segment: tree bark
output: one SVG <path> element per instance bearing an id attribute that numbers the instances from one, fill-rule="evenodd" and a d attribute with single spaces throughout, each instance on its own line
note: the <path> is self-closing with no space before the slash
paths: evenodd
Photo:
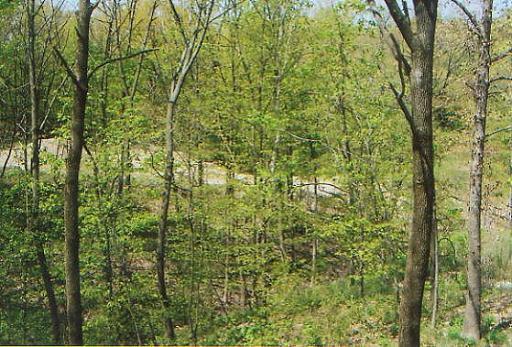
<path id="1" fill-rule="evenodd" d="M 386 0 L 386 4 L 406 43 L 411 51 L 411 68 L 410 75 L 412 112 L 408 113 L 402 103 L 401 106 L 411 127 L 413 159 L 413 214 L 411 231 L 409 238 L 405 274 L 399 312 L 400 322 L 399 345 L 405 347 L 420 346 L 420 329 L 422 305 L 425 281 L 428 273 L 434 204 L 434 191 L 432 115 L 432 102 L 433 58 L 438 1 L 414 0 L 415 23 L 416 27 L 414 31 L 407 13 L 401 10 L 396 0 Z M 404 101 L 396 94 L 399 102 Z"/>
<path id="2" fill-rule="evenodd" d="M 486 121 L 488 110 L 489 81 L 491 61 L 490 55 L 493 0 L 482 0 L 482 18 L 479 39 L 479 62 L 476 74 L 475 96 L 476 112 L 474 117 L 472 149 L 472 155 L 470 167 L 470 189 L 468 223 L 468 248 L 467 271 L 467 287 L 463 334 L 466 337 L 478 340 L 481 338 L 481 221 L 482 185 L 483 174 Z"/>
<path id="3" fill-rule="evenodd" d="M 508 209 L 508 217 L 509 229 L 511 229 L 512 231 L 512 184 L 509 184 L 509 188 Z M 509 164 L 508 171 L 509 179 L 512 178 L 512 138 L 510 138 L 509 141 L 509 156 L 510 154 L 509 160 Z M 1 174 L 0 177 L 1 179 Z"/>
<path id="4" fill-rule="evenodd" d="M 157 268 L 158 286 L 164 310 L 165 337 L 171 339 L 175 339 L 174 325 L 170 313 L 170 306 L 165 277 L 165 261 L 168 225 L 168 214 L 170 202 L 170 197 L 174 183 L 174 119 L 176 107 L 176 100 L 172 98 L 169 102 L 167 112 L 166 137 L 166 164 L 164 177 L 165 181 L 159 225 L 159 229 L 157 255 Z"/>
<path id="5" fill-rule="evenodd" d="M 400 310 L 400 346 L 419 346 L 420 336 L 420 324 L 424 286 L 428 271 L 428 267 L 434 198 L 433 148 L 432 129 L 432 50 L 429 55 L 424 52 L 414 52 L 413 56 L 412 102 L 413 116 L 411 124 L 413 135 L 412 143 L 413 149 L 413 220 L 408 244 L 407 261 Z"/>
<path id="6" fill-rule="evenodd" d="M 431 326 L 434 327 L 436 326 L 439 296 L 439 249 L 438 224 L 436 212 L 436 208 L 434 206 L 433 219 L 433 225 L 431 239 L 432 242 L 431 247 L 431 271 L 432 269 L 431 278 L 432 285 L 431 294 L 431 299 L 432 303 L 431 306 L 432 310 L 431 317 Z"/>
<path id="7" fill-rule="evenodd" d="M 40 136 L 39 132 L 41 111 L 40 102 L 40 92 L 38 84 L 36 61 L 36 39 L 37 37 L 35 24 L 36 8 L 35 0 L 27 0 L 27 6 L 28 52 L 29 78 L 29 83 L 31 106 L 31 131 L 32 153 L 31 164 L 32 186 L 32 195 L 31 208 L 27 217 L 27 225 L 29 232 L 33 238 L 42 280 L 44 285 L 49 307 L 52 329 L 53 340 L 54 344 L 58 345 L 62 344 L 62 339 L 59 314 L 53 284 L 45 254 L 44 245 L 39 222 L 40 196 L 40 158 L 39 160 L 40 148 L 39 144 Z"/>
<path id="8" fill-rule="evenodd" d="M 76 29 L 77 39 L 75 70 L 75 86 L 73 106 L 73 112 L 71 118 L 71 141 L 66 164 L 66 173 L 64 193 L 65 246 L 66 297 L 69 341 L 71 345 L 83 345 L 82 322 L 82 312 L 80 286 L 79 245 L 80 241 L 79 226 L 79 176 L 82 152 L 84 141 L 84 131 L 85 115 L 88 91 L 88 67 L 89 45 L 89 29 L 92 12 L 94 8 L 88 0 L 80 0 Z"/>

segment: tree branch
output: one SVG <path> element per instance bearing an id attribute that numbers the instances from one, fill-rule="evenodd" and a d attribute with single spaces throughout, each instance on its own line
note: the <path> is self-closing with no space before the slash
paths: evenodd
<path id="1" fill-rule="evenodd" d="M 475 29 L 479 38 L 483 38 L 482 30 L 478 21 L 476 18 L 467 7 L 458 0 L 449 0 L 451 1 L 464 12 L 464 13 L 468 18 L 471 23 Z"/>
<path id="2" fill-rule="evenodd" d="M 172 14 L 177 25 L 180 33 L 185 44 L 188 44 L 189 40 L 187 36 L 180 16 L 174 4 L 173 0 L 169 0 L 169 2 L 171 9 Z"/>
<path id="3" fill-rule="evenodd" d="M 496 77 L 490 80 L 490 82 L 491 84 L 495 82 L 502 81 L 512 81 L 512 77 L 508 76 L 498 76 L 500 77 Z"/>
<path id="4" fill-rule="evenodd" d="M 487 134 L 485 137 L 486 140 L 490 137 L 496 134 L 506 131 L 511 131 L 512 129 L 512 125 L 509 125 L 509 126 L 502 128 L 496 130 L 492 132 Z"/>
<path id="5" fill-rule="evenodd" d="M 206 24 L 207 25 L 211 24 L 213 22 L 219 18 L 223 16 L 231 10 L 235 8 L 245 2 L 245 0 L 240 0 L 242 1 L 236 2 L 230 6 L 214 16 L 209 19 Z"/>
<path id="6" fill-rule="evenodd" d="M 492 56 L 491 63 L 493 63 L 497 62 L 505 58 L 511 54 L 512 54 L 512 48 L 510 48 L 506 50 L 493 57 Z"/>
<path id="7" fill-rule="evenodd" d="M 412 30 L 407 17 L 400 8 L 396 0 L 384 0 L 389 10 L 391 15 L 402 35 L 405 41 L 411 50 L 414 50 L 416 45 L 416 41 Z"/>
<path id="8" fill-rule="evenodd" d="M 61 63 L 65 70 L 68 76 L 76 86 L 80 86 L 76 75 L 72 70 L 67 61 L 59 50 L 54 46 L 53 45 L 53 50 L 56 56 Z"/>
<path id="9" fill-rule="evenodd" d="M 407 59 L 403 53 L 399 43 L 395 36 L 391 33 L 390 33 L 385 24 L 382 16 L 379 12 L 375 7 L 375 0 L 367 0 L 370 6 L 369 10 L 372 14 L 375 19 L 378 23 L 379 30 L 382 38 L 387 44 L 391 50 L 392 55 L 397 61 L 401 61 L 404 67 L 406 75 L 409 76 L 410 74 L 411 68 L 410 64 Z"/>
<path id="10" fill-rule="evenodd" d="M 388 83 L 392 91 L 395 96 L 395 98 L 399 105 L 406 119 L 411 127 L 411 129 L 413 129 L 412 124 L 412 115 L 404 100 L 403 99 L 403 93 L 399 93 L 392 83 Z"/>
<path id="11" fill-rule="evenodd" d="M 49 104 L 48 105 L 45 116 L 39 127 L 39 129 L 41 132 L 44 128 L 45 124 L 47 120 L 50 115 L 51 111 L 56 100 L 58 95 L 58 93 L 64 85 L 66 81 L 66 78 L 64 78 L 59 86 L 55 92 Z"/>
<path id="12" fill-rule="evenodd" d="M 333 188 L 339 191 L 344 193 L 345 192 L 343 189 L 336 185 L 330 183 L 324 182 L 313 182 L 309 183 L 301 183 L 295 184 L 294 183 L 293 188 L 299 188 L 309 186 L 328 186 Z"/>
<path id="13" fill-rule="evenodd" d="M 132 58 L 142 54 L 145 54 L 154 51 L 158 50 L 158 48 L 150 48 L 152 49 L 147 49 L 129 54 L 125 56 L 108 59 L 95 67 L 88 73 L 88 78 L 91 78 L 94 74 L 96 72 L 103 67 L 111 63 L 115 62 Z"/>
<path id="14" fill-rule="evenodd" d="M 407 59 L 404 55 L 402 51 L 398 42 L 395 37 L 392 33 L 389 33 L 389 37 L 392 44 L 392 48 L 394 52 L 395 59 L 402 65 L 406 76 L 410 77 L 411 67 L 411 66 Z"/>

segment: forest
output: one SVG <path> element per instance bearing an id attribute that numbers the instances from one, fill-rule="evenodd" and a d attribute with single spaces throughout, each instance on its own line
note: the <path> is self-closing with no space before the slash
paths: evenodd
<path id="1" fill-rule="evenodd" d="M 506 1 L 480 0 L 326 0 L 0 0 L 0 345 L 222 345 L 409 346 L 512 346 L 512 138 L 512 9 Z"/>

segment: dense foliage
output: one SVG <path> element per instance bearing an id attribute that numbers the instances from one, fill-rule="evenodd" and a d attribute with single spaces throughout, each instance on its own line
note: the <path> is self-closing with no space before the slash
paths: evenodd
<path id="1" fill-rule="evenodd" d="M 85 344 L 275 344 L 341 345 L 395 344 L 398 331 L 397 304 L 405 263 L 405 252 L 411 205 L 410 131 L 388 84 L 399 83 L 395 63 L 363 1 L 346 1 L 326 7 L 300 0 L 264 0 L 216 3 L 216 13 L 180 96 L 175 121 L 175 183 L 172 190 L 166 270 L 171 312 L 164 312 L 157 286 L 156 263 L 158 216 L 163 185 L 166 97 L 181 55 L 180 30 L 166 2 L 147 0 L 101 1 L 91 23 L 90 66 L 111 61 L 94 72 L 90 80 L 80 192 L 81 276 Z M 73 89 L 58 53 L 71 61 L 76 47 L 72 39 L 75 18 L 70 8 L 44 2 L 36 15 L 39 82 L 43 113 L 39 223 L 38 233 L 29 233 L 31 182 L 29 106 L 24 2 L 0 1 L 0 164 L 3 168 L 0 181 L 0 344 L 51 344 L 50 319 L 35 244 L 43 243 L 63 325 L 65 321 L 63 186 Z M 470 91 L 466 86 L 474 62 L 473 44 L 463 20 L 445 17 L 440 23 L 436 56 L 435 106 L 436 160 L 440 270 L 438 327 L 424 338 L 436 344 L 459 343 L 464 286 L 465 235 L 463 231 L 467 183 L 467 143 L 471 113 Z M 484 282 L 488 298 L 496 297 L 495 283 L 510 280 L 511 240 L 506 219 L 509 189 L 510 134 L 504 130 L 490 138 L 484 228 L 493 232 L 484 235 Z M 490 129 L 507 127 L 510 91 L 505 81 L 492 90 Z M 496 46 L 507 47 L 508 16 L 497 18 Z M 165 338 L 162 316 L 173 316 L 177 337 L 173 342 Z M 187 26 L 194 21 L 193 5 L 177 8 Z M 429 282 L 426 289 L 425 326 L 432 310 Z M 493 329 L 486 339 L 503 343 L 505 335 Z M 492 328 L 498 318 L 488 314 L 485 325 Z M 504 63 L 498 75 L 506 75 L 511 66 Z"/>

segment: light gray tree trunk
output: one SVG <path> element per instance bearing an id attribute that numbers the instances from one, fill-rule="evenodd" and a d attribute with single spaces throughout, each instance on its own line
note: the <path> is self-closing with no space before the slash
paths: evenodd
<path id="1" fill-rule="evenodd" d="M 490 54 L 491 42 L 492 12 L 493 0 L 482 0 L 482 16 L 479 39 L 479 61 L 476 73 L 475 93 L 476 111 L 473 124 L 472 154 L 470 168 L 470 188 L 468 222 L 467 290 L 463 332 L 464 336 L 478 340 L 481 338 L 481 219 L 482 187 L 484 157 L 484 150 L 486 127 L 486 120 L 488 112 L 488 98 L 489 94 L 491 58 Z"/>

